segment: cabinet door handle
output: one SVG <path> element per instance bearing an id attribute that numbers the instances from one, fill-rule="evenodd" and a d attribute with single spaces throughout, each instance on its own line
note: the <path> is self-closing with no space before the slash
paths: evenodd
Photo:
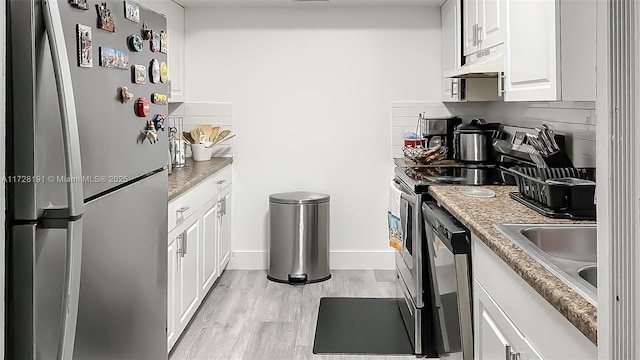
<path id="1" fill-rule="evenodd" d="M 502 97 L 505 92 L 504 88 L 504 84 L 506 77 L 503 72 L 499 72 L 498 75 L 498 96 L 501 97 Z"/>
<path id="2" fill-rule="evenodd" d="M 177 244 L 177 248 L 176 252 L 182 257 L 184 257 L 184 253 L 183 246 L 184 246 L 183 241 L 183 234 L 184 233 L 180 234 L 176 237 Z"/>
<path id="3" fill-rule="evenodd" d="M 227 208 L 226 203 L 226 197 L 221 200 L 222 202 L 222 215 L 226 215 Z"/>
<path id="4" fill-rule="evenodd" d="M 182 256 L 184 257 L 187 253 L 187 245 L 188 241 L 186 231 L 180 235 L 180 237 L 182 241 Z"/>
<path id="5" fill-rule="evenodd" d="M 189 206 L 186 206 L 182 207 L 176 210 L 176 212 L 181 214 L 190 209 L 190 207 Z"/>
<path id="6" fill-rule="evenodd" d="M 521 352 L 515 352 L 512 347 L 512 346 L 507 344 L 506 346 L 505 344 L 505 359 L 508 360 L 521 360 Z"/>
<path id="7" fill-rule="evenodd" d="M 221 198 L 218 202 L 218 216 L 219 218 L 226 214 L 226 198 Z"/>
<path id="8" fill-rule="evenodd" d="M 225 182 L 227 181 L 224 179 L 222 180 L 218 180 L 216 183 L 219 185 L 221 185 Z"/>
<path id="9" fill-rule="evenodd" d="M 476 29 L 478 33 L 476 39 L 477 37 L 477 40 L 478 44 L 482 42 L 483 38 L 482 34 L 483 35 L 482 31 L 483 27 L 478 25 Z"/>
<path id="10" fill-rule="evenodd" d="M 459 94 L 459 79 L 452 79 L 452 85 L 451 83 L 452 93 L 452 98 L 456 97 L 457 98 Z M 456 91 L 454 91 L 454 88 L 456 88 Z"/>
<path id="11" fill-rule="evenodd" d="M 477 28 L 478 28 L 477 24 L 474 24 L 472 28 L 473 34 L 473 38 L 472 36 L 473 42 L 473 46 L 477 45 L 478 42 L 477 37 Z"/>

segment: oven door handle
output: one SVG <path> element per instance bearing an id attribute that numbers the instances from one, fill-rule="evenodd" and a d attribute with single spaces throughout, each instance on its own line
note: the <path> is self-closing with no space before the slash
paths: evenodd
<path id="1" fill-rule="evenodd" d="M 417 202 L 414 196 L 411 196 L 409 195 L 404 192 L 402 192 L 401 195 L 401 197 L 410 203 L 415 206 L 417 203 Z"/>
<path id="2" fill-rule="evenodd" d="M 407 243 L 409 234 L 409 230 L 408 223 L 413 220 L 409 218 L 413 216 L 409 212 L 409 203 L 416 209 L 417 199 L 416 201 L 417 196 L 412 196 L 405 191 L 402 186 L 398 181 L 394 179 L 394 185 L 399 192 L 400 190 L 401 198 L 400 204 L 401 202 L 400 218 L 402 229 L 402 239 L 403 243 Z"/>
<path id="3" fill-rule="evenodd" d="M 415 195 L 411 195 L 404 190 L 402 186 L 398 181 L 394 179 L 394 185 L 401 193 L 401 198 L 407 201 L 413 205 L 415 206 L 417 204 L 417 200 Z"/>

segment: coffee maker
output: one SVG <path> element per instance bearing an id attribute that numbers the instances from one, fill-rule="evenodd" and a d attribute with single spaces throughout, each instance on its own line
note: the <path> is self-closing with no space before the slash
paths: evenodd
<path id="1" fill-rule="evenodd" d="M 454 147 L 454 133 L 456 126 L 462 123 L 461 118 L 453 116 L 451 117 L 426 117 L 424 112 L 419 115 L 419 124 L 421 137 L 424 141 L 424 146 L 428 148 L 438 145 L 441 145 L 447 148 L 445 159 L 453 159 Z"/>

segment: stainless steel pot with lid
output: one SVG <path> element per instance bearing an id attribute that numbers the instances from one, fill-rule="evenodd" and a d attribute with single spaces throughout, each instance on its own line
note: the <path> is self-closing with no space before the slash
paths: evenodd
<path id="1" fill-rule="evenodd" d="M 500 123 L 485 123 L 483 119 L 473 119 L 469 124 L 459 124 L 454 132 L 455 153 L 454 157 L 462 162 L 479 163 L 492 161 L 492 139 L 501 137 Z"/>

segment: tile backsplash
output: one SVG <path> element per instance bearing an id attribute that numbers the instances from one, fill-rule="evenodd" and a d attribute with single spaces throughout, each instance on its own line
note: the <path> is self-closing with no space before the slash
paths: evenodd
<path id="1" fill-rule="evenodd" d="M 596 167 L 596 119 L 595 102 L 518 102 L 514 103 L 492 102 L 487 105 L 486 120 L 494 121 L 518 128 L 526 128 L 530 129 L 545 124 L 555 132 L 566 136 L 567 144 L 567 152 L 577 167 Z"/>
<path id="2" fill-rule="evenodd" d="M 403 157 L 402 148 L 405 135 L 417 131 L 418 115 L 423 112 L 429 117 L 444 116 L 450 116 L 454 114 L 460 117 L 464 120 L 469 120 L 475 117 L 484 117 L 485 109 L 485 104 L 481 103 L 455 104 L 455 106 L 446 105 L 441 102 L 392 102 L 392 154 L 394 158 Z"/>
<path id="3" fill-rule="evenodd" d="M 196 124 L 210 124 L 214 126 L 220 126 L 221 131 L 227 129 L 233 134 L 233 103 L 196 103 L 186 102 L 184 103 L 169 103 L 169 117 L 182 117 L 183 121 L 184 131 L 189 131 L 194 128 Z M 233 139 L 228 141 L 214 146 L 213 156 L 222 157 L 233 157 Z M 189 147 L 187 150 L 187 156 L 191 156 Z"/>
<path id="4" fill-rule="evenodd" d="M 402 157 L 402 145 L 405 134 L 416 131 L 418 113 L 425 112 L 427 116 L 445 116 L 456 115 L 467 121 L 475 117 L 481 117 L 490 122 L 499 122 L 505 125 L 506 131 L 514 131 L 520 129 L 531 129 L 546 123 L 554 132 L 567 136 L 567 150 L 575 165 L 581 167 L 595 167 L 596 160 L 595 147 L 595 138 L 596 114 L 594 102 L 482 102 L 456 103 L 428 102 L 393 102 L 392 107 L 392 149 L 393 157 Z"/>

